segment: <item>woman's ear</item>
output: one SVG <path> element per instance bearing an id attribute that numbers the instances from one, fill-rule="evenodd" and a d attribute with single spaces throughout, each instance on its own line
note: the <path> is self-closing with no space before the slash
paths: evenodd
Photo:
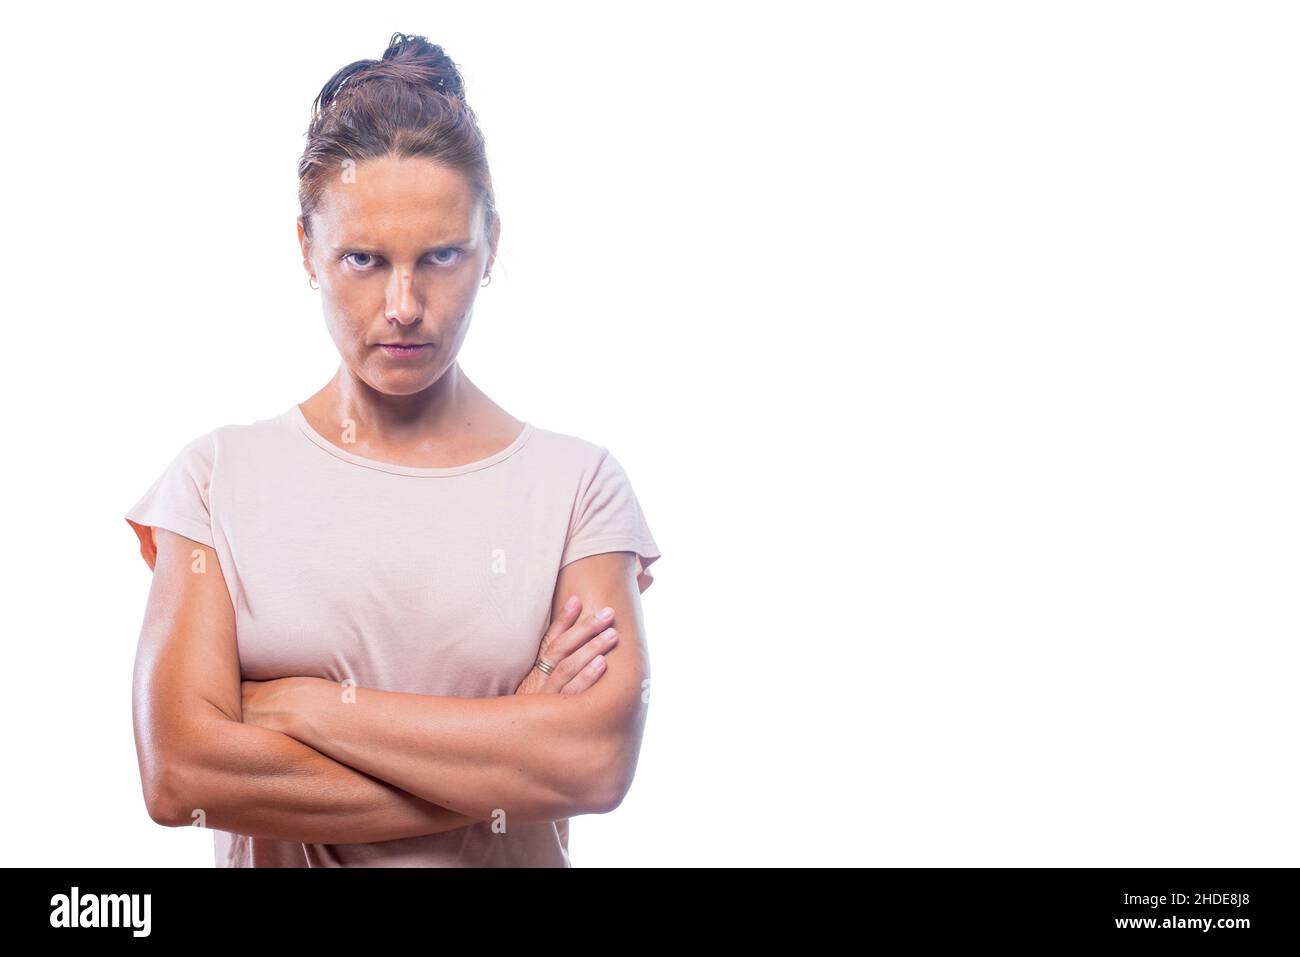
<path id="1" fill-rule="evenodd" d="M 485 268 L 485 272 L 489 272 L 495 260 L 499 241 L 501 220 L 499 214 L 494 220 L 490 233 L 489 248 L 489 256 Z"/>
<path id="2" fill-rule="evenodd" d="M 303 259 L 304 268 L 310 277 L 315 274 L 311 262 L 311 238 L 307 235 L 303 218 L 300 214 L 296 219 L 297 225 L 297 234 Z"/>

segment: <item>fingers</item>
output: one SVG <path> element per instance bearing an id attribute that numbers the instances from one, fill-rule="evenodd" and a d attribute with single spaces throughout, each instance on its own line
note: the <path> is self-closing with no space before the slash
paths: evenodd
<path id="1" fill-rule="evenodd" d="M 599 612 L 584 615 L 550 644 L 547 648 L 546 660 L 556 665 L 613 624 L 612 609 L 608 610 L 612 613 L 607 617 L 601 616 Z"/>
<path id="2" fill-rule="evenodd" d="M 586 690 L 596 683 L 605 672 L 605 660 L 603 655 L 599 655 L 578 671 L 578 674 L 560 689 L 560 694 L 577 694 Z"/>
<path id="3" fill-rule="evenodd" d="M 552 673 L 544 678 L 538 690 L 542 693 L 578 693 L 594 684 L 605 671 L 603 655 L 617 644 L 617 634 L 613 626 L 614 614 L 612 608 L 606 607 L 580 617 L 581 603 L 574 595 L 551 624 L 543 638 L 539 656 L 554 666 Z"/>
<path id="4" fill-rule="evenodd" d="M 552 644 L 566 631 L 573 626 L 581 611 L 581 603 L 577 596 L 571 596 L 551 623 L 543 637 L 539 649 L 539 657 L 546 657 L 546 652 L 551 649 Z M 548 661 L 554 663 L 551 658 L 547 658 Z"/>
<path id="5" fill-rule="evenodd" d="M 607 628 L 594 638 L 585 642 L 562 662 L 551 677 L 555 684 L 556 689 L 563 693 L 578 693 L 594 684 L 605 672 L 606 664 L 603 656 L 614 648 L 619 640 L 615 628 Z"/>

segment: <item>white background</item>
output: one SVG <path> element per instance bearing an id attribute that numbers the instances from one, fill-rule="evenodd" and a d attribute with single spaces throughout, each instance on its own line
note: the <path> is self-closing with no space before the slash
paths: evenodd
<path id="1" fill-rule="evenodd" d="M 1297 475 L 1298 15 L 1289 4 L 1244 3 L 356 4 L 313 4 L 44 6 L 3 30 L 3 225 L 5 489 L 4 865 L 212 865 L 211 832 L 154 825 L 143 804 L 131 724 L 131 668 L 150 578 L 124 514 L 187 441 L 220 425 L 273 416 L 322 387 L 339 363 L 295 243 L 296 169 L 313 96 L 341 65 L 380 55 L 394 30 L 427 35 L 460 63 L 487 141 L 503 223 L 501 256 L 460 360 L 472 379 L 514 416 L 608 446 L 626 467 L 663 555 L 644 599 L 654 690 L 636 782 L 620 809 L 572 821 L 573 865 L 1297 866 L 1296 801 Z"/>

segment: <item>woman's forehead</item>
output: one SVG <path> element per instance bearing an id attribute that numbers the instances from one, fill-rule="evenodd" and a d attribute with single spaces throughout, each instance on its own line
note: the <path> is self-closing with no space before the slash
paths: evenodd
<path id="1" fill-rule="evenodd" d="M 435 245 L 452 245 L 473 241 L 482 229 L 480 200 L 460 175 L 371 176 L 364 167 L 359 167 L 355 182 L 332 182 L 323 192 L 314 220 L 319 228 L 341 243 L 372 243 L 401 236 Z"/>

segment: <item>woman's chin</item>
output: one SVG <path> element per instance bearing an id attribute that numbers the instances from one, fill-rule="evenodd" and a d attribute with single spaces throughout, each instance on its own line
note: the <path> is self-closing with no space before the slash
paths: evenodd
<path id="1" fill-rule="evenodd" d="M 377 368 L 372 363 L 365 378 L 368 383 L 379 392 L 392 395 L 411 395 L 424 391 L 437 382 L 441 371 L 432 366 L 421 368 L 395 369 L 390 367 Z"/>

